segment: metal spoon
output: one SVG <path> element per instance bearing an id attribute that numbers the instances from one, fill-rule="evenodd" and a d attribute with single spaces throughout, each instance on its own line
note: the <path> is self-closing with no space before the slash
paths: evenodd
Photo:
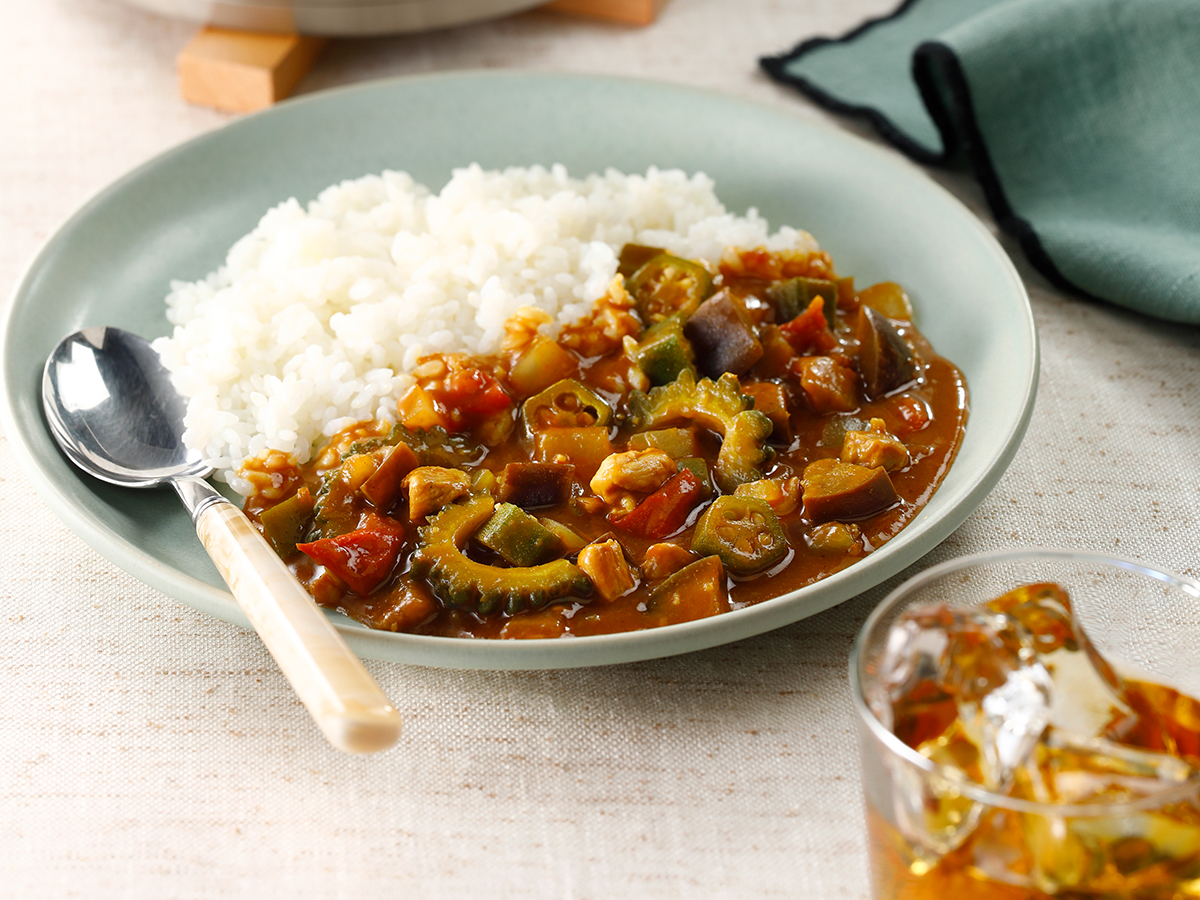
<path id="1" fill-rule="evenodd" d="M 119 486 L 144 488 L 170 483 L 189 510 L 203 545 L 271 654 L 326 737 L 336 748 L 361 754 L 385 749 L 395 744 L 400 732 L 400 715 L 331 623 L 242 512 L 203 480 L 213 470 L 182 444 L 184 404 L 155 350 L 144 339 L 119 329 L 95 327 L 65 337 L 48 358 L 43 377 L 43 406 L 53 435 L 68 458 L 87 474 Z"/>

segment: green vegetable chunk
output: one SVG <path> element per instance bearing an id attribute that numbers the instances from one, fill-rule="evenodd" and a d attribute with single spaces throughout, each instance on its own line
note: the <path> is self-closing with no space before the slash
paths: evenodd
<path id="1" fill-rule="evenodd" d="M 618 273 L 626 278 L 631 276 L 646 263 L 651 259 L 664 253 L 663 248 L 631 243 L 627 243 L 622 247 L 618 259 Z"/>
<path id="2" fill-rule="evenodd" d="M 652 325 L 676 315 L 685 318 L 691 315 L 713 291 L 712 278 L 701 264 L 664 253 L 654 257 L 640 267 L 628 281 L 627 289 L 636 302 L 638 311 L 644 323 Z"/>
<path id="3" fill-rule="evenodd" d="M 720 557 L 709 556 L 690 564 L 676 572 L 653 590 L 647 604 L 647 615 L 658 620 L 656 624 L 665 625 L 692 621 L 720 614 L 729 610 L 725 573 Z"/>
<path id="4" fill-rule="evenodd" d="M 797 277 L 773 285 L 766 290 L 767 298 L 776 305 L 776 320 L 781 323 L 791 320 L 805 311 L 814 297 L 819 296 L 824 300 L 824 312 L 827 322 L 834 323 L 837 308 L 838 286 L 836 282 L 827 280 L 804 277 Z"/>
<path id="5" fill-rule="evenodd" d="M 496 508 L 490 519 L 482 525 L 473 537 L 477 542 L 493 551 L 513 566 L 531 566 L 547 562 L 562 555 L 564 548 L 562 540 L 535 518 L 511 503 L 501 503 Z"/>
<path id="6" fill-rule="evenodd" d="M 512 616 L 529 609 L 540 609 L 552 602 L 568 597 L 588 599 L 593 591 L 592 582 L 578 567 L 563 559 L 531 567 L 506 568 L 477 562 L 464 555 L 461 548 L 475 531 L 491 517 L 496 504 L 489 496 L 472 496 L 462 503 L 447 507 L 418 530 L 422 543 L 411 558 L 411 573 L 414 578 L 425 580 L 439 600 L 448 607 L 488 615 L 502 611 Z"/>
<path id="7" fill-rule="evenodd" d="M 654 386 L 672 383 L 684 370 L 695 376 L 694 354 L 691 344 L 684 335 L 680 317 L 669 317 L 645 331 L 634 355 L 634 360 Z"/>
<path id="8" fill-rule="evenodd" d="M 286 561 L 298 552 L 296 546 L 303 538 L 315 505 L 314 500 L 307 488 L 302 487 L 296 494 L 273 507 L 262 512 L 260 518 L 265 536 L 277 554 Z"/>
<path id="9" fill-rule="evenodd" d="M 652 448 L 661 450 L 676 460 L 698 456 L 700 449 L 694 430 L 674 427 L 633 434 L 628 443 L 628 449 L 638 449 L 643 450 Z"/>
<path id="10" fill-rule="evenodd" d="M 678 470 L 689 469 L 700 483 L 703 497 L 711 496 L 712 490 L 708 465 L 705 459 L 698 457 L 686 457 L 677 459 Z"/>
<path id="11" fill-rule="evenodd" d="M 767 569 L 786 558 L 789 547 L 783 527 L 770 507 L 762 501 L 725 495 L 715 500 L 699 519 L 690 549 L 706 556 L 717 555 L 729 571 L 737 575 L 751 575 Z"/>
<path id="12" fill-rule="evenodd" d="M 698 382 L 685 371 L 671 384 L 651 389 L 649 393 L 633 392 L 629 398 L 630 423 L 635 430 L 655 429 L 679 421 L 693 421 L 721 435 L 722 441 L 714 473 L 717 484 L 722 490 L 731 493 L 739 484 L 763 478 L 761 469 L 773 453 L 764 443 L 773 431 L 773 424 L 767 415 L 752 409 L 753 399 L 742 393 L 737 376 L 727 373 L 715 381 L 705 378 Z"/>

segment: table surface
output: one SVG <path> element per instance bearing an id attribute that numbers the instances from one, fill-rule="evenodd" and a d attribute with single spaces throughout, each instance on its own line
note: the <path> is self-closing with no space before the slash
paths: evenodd
<path id="1" fill-rule="evenodd" d="M 518 673 L 448 671 L 372 662 L 367 665 L 406 716 L 399 746 L 369 758 L 347 758 L 326 745 L 254 635 L 195 612 L 132 579 L 82 544 L 43 505 L 0 438 L 0 628 L 0 848 L 1 894 L 16 897 L 375 897 L 417 890 L 424 899 L 469 897 L 867 897 L 866 860 L 847 660 L 853 636 L 872 607 L 902 576 L 831 611 L 755 639 L 682 657 L 599 669 Z M 1016 546 L 1068 546 L 1138 558 L 1198 577 L 1200 434 L 1197 423 L 1200 332 L 1061 295 L 1032 270 L 1012 241 L 1001 238 L 1028 286 L 1042 341 L 1041 387 L 1027 436 L 1007 475 L 967 522 L 915 568 L 967 553 Z M 173 61 L 195 29 L 106 0 L 0 1 L 0 185 L 0 290 L 7 297 L 40 244 L 89 196 L 144 160 L 232 117 L 183 104 L 176 93 Z M 760 74 L 755 59 L 817 34 L 837 34 L 890 8 L 893 0 L 671 0 L 657 23 L 642 30 L 540 12 L 432 34 L 335 42 L 301 86 L 304 93 L 385 76 L 477 67 L 623 74 L 709 88 L 822 120 L 828 115 Z M 970 178 L 933 172 L 941 181 L 995 229 Z"/>

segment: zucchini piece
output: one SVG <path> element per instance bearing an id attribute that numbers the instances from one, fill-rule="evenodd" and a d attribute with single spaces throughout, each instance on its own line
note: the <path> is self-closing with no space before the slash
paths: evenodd
<path id="1" fill-rule="evenodd" d="M 511 503 L 500 503 L 492 515 L 475 533 L 474 538 L 478 543 L 496 553 L 511 565 L 527 567 L 547 562 L 561 556 L 565 548 L 560 538 L 540 523 L 537 519 Z"/>
<path id="2" fill-rule="evenodd" d="M 654 325 L 645 331 L 633 355 L 634 360 L 646 375 L 652 385 L 661 385 L 671 383 L 685 370 L 695 376 L 694 354 L 691 343 L 684 335 L 682 322 L 678 316 L 672 316 Z"/>
<path id="3" fill-rule="evenodd" d="M 578 371 L 579 361 L 570 351 L 562 347 L 553 339 L 540 336 L 520 356 L 512 366 L 508 374 L 508 383 L 518 396 L 528 397 L 545 389 L 559 380 L 570 377 Z"/>
<path id="4" fill-rule="evenodd" d="M 298 551 L 296 545 L 302 540 L 315 507 L 315 502 L 307 487 L 301 487 L 293 496 L 262 512 L 259 517 L 265 536 L 275 551 L 282 559 L 287 560 L 296 555 Z"/>
<path id="5" fill-rule="evenodd" d="M 588 541 L 566 525 L 548 517 L 538 517 L 538 521 L 547 529 L 553 533 L 563 542 L 564 550 L 567 555 L 576 554 L 587 545 Z"/>
<path id="6" fill-rule="evenodd" d="M 614 451 L 606 427 L 594 426 L 578 428 L 554 427 L 538 431 L 534 436 L 534 459 L 546 463 L 568 463 L 574 465 L 577 478 L 583 484 L 587 484 L 602 464 Z"/>
<path id="7" fill-rule="evenodd" d="M 767 299 L 776 306 L 776 321 L 782 323 L 793 319 L 805 311 L 815 297 L 820 296 L 824 302 L 824 312 L 826 321 L 832 325 L 837 311 L 839 290 L 838 283 L 830 280 L 802 277 L 796 277 L 785 281 L 777 282 L 766 290 Z"/>
<path id="8" fill-rule="evenodd" d="M 699 456 L 700 450 L 694 430 L 674 427 L 643 432 L 633 435 L 628 442 L 628 449 L 660 449 L 676 460 Z"/>

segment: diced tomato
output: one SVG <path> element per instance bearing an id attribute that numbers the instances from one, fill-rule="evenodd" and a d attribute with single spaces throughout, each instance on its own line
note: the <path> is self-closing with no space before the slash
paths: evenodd
<path id="1" fill-rule="evenodd" d="M 815 296 L 805 311 L 790 321 L 780 326 L 781 331 L 797 353 L 805 354 L 814 352 L 825 353 L 837 346 L 837 341 L 830 330 L 824 312 L 824 298 Z"/>
<path id="2" fill-rule="evenodd" d="M 904 426 L 895 428 L 896 434 L 911 434 L 922 430 L 928 426 L 932 416 L 928 406 L 923 400 L 910 396 L 902 396 L 896 401 L 895 408 Z"/>
<path id="3" fill-rule="evenodd" d="M 622 530 L 647 539 L 658 540 L 674 534 L 683 527 L 691 510 L 698 504 L 703 495 L 702 485 L 694 473 L 685 468 L 670 479 L 629 513 L 616 519 L 610 518 L 611 523 Z"/>
<path id="4" fill-rule="evenodd" d="M 479 423 L 509 408 L 512 400 L 495 376 L 479 368 L 457 368 L 452 369 L 442 382 L 430 388 L 430 392 L 439 404 L 444 407 L 456 424 L 468 427 Z"/>
<path id="5" fill-rule="evenodd" d="M 364 524 L 354 531 L 335 537 L 297 545 L 298 549 L 341 579 L 357 594 L 365 598 L 391 575 L 404 541 L 404 532 L 400 523 L 372 512 L 364 520 Z"/>

